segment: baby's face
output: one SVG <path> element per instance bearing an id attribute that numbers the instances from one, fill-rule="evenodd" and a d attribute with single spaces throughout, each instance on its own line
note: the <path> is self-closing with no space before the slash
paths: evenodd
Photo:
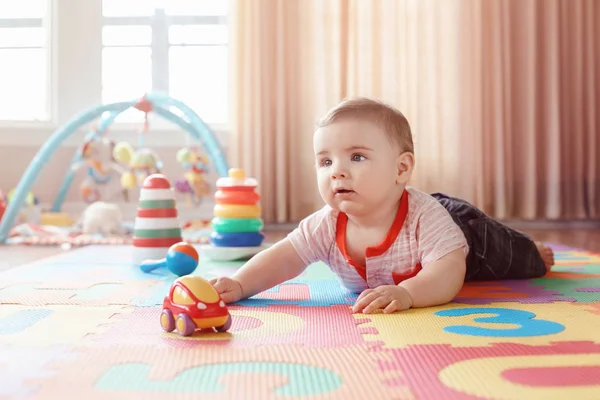
<path id="1" fill-rule="evenodd" d="M 314 147 L 319 191 L 325 202 L 333 208 L 351 215 L 365 215 L 389 203 L 396 197 L 399 190 L 397 181 L 399 148 L 391 141 L 383 130 L 375 124 L 360 121 L 341 121 L 319 129 L 314 134 Z"/>

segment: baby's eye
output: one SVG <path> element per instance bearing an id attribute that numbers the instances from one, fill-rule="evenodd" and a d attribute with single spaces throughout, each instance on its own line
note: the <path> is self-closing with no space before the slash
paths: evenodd
<path id="1" fill-rule="evenodd" d="M 351 161 L 357 162 L 364 161 L 366 159 L 363 155 L 357 154 L 353 154 L 351 159 L 353 160 Z"/>
<path id="2" fill-rule="evenodd" d="M 320 165 L 323 167 L 327 167 L 331 166 L 332 163 L 330 159 L 323 159 L 322 161 L 321 159 Z"/>

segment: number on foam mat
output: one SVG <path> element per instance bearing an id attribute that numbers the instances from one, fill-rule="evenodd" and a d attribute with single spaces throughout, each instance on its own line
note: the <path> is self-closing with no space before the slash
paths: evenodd
<path id="1" fill-rule="evenodd" d="M 459 308 L 461 309 L 443 310 L 435 313 L 436 316 L 459 317 L 476 314 L 495 314 L 491 316 L 473 318 L 473 322 L 518 325 L 518 327 L 514 328 L 486 328 L 474 326 L 462 325 L 451 325 L 444 327 L 445 331 L 462 335 L 496 337 L 521 337 L 549 335 L 559 333 L 566 328 L 562 325 L 552 321 L 535 319 L 536 315 L 531 312 L 506 308 Z"/>
<path id="2" fill-rule="evenodd" d="M 329 370 L 314 366 L 281 362 L 244 362 L 242 363 L 227 363 L 204 365 L 188 369 L 178 374 L 172 379 L 168 381 L 160 379 L 154 380 L 147 379 L 151 369 L 150 365 L 136 363 L 116 365 L 110 368 L 97 382 L 96 386 L 104 390 L 155 391 L 181 391 L 202 393 L 207 392 L 221 392 L 227 389 L 220 381 L 222 377 L 228 374 L 247 373 L 257 373 L 278 374 L 286 376 L 288 380 L 287 384 L 274 390 L 276 394 L 283 396 L 311 396 L 323 394 L 333 391 L 340 387 L 342 383 L 341 377 Z"/>

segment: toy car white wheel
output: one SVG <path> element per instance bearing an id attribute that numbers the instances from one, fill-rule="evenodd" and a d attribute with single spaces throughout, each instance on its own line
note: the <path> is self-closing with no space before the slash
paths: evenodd
<path id="1" fill-rule="evenodd" d="M 160 318 L 160 322 L 161 326 L 166 332 L 170 332 L 174 330 L 175 328 L 175 323 L 172 312 L 168 309 L 164 309 L 161 314 Z"/>
<path id="2" fill-rule="evenodd" d="M 229 315 L 227 320 L 223 326 L 218 327 L 214 328 L 219 332 L 225 332 L 230 329 L 230 328 L 232 324 L 232 320 L 231 315 Z"/>

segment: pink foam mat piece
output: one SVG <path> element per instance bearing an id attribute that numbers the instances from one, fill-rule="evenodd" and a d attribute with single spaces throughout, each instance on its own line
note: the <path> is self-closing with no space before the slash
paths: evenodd
<path id="1" fill-rule="evenodd" d="M 552 367 L 552 375 L 572 372 L 573 367 L 587 367 L 587 365 L 578 365 L 584 362 L 583 355 L 590 356 L 596 359 L 596 366 L 600 366 L 600 343 L 578 341 L 576 342 L 561 342 L 550 345 L 535 346 L 516 344 L 494 344 L 484 347 L 453 347 L 449 345 L 425 345 L 413 346 L 403 349 L 392 349 L 382 350 L 382 354 L 391 357 L 388 361 L 380 361 L 379 366 L 382 372 L 399 371 L 398 377 L 386 382 L 391 386 L 410 387 L 417 398 L 470 399 L 478 398 L 474 393 L 485 393 L 492 397 L 497 387 L 490 379 L 487 388 L 479 386 L 479 391 L 470 390 L 469 386 L 477 382 L 475 376 L 478 369 L 482 370 L 488 367 L 500 364 L 499 371 L 501 384 L 509 388 L 516 388 L 523 383 L 533 386 L 540 386 L 539 368 Z M 600 387 L 600 376 L 595 375 L 599 369 L 589 368 L 594 374 L 584 375 L 586 369 L 579 369 L 577 379 L 571 374 L 571 382 L 577 381 L 577 385 L 572 386 L 590 385 L 590 391 L 595 387 Z M 548 364 L 544 356 L 570 356 L 570 365 Z M 444 372 L 465 361 L 469 361 L 461 370 L 462 374 L 455 374 L 450 378 L 440 379 Z M 558 382 L 552 383 L 545 379 L 542 385 L 557 391 Z M 488 377 L 494 379 L 499 377 L 491 374 Z M 515 370 L 519 370 L 519 376 L 515 375 Z M 515 358 L 523 361 L 515 363 Z M 512 398 L 506 392 L 506 398 Z"/>
<path id="2" fill-rule="evenodd" d="M 278 345 L 293 345 L 320 348 L 340 348 L 348 346 L 361 345 L 374 346 L 378 344 L 364 341 L 362 334 L 377 334 L 376 329 L 368 327 L 356 327 L 362 320 L 353 317 L 348 306 L 340 305 L 328 307 L 312 307 L 271 305 L 266 307 L 253 308 L 229 306 L 233 321 L 230 331 L 226 334 L 197 331 L 192 337 L 183 337 L 174 332 L 165 334 L 160 326 L 159 320 L 161 307 L 151 307 L 137 308 L 131 314 L 114 316 L 107 325 L 107 329 L 102 333 L 90 336 L 90 341 L 96 345 L 105 347 L 116 346 L 145 346 L 150 345 L 162 348 L 178 347 L 189 348 L 204 346 L 208 344 L 238 348 Z"/>

